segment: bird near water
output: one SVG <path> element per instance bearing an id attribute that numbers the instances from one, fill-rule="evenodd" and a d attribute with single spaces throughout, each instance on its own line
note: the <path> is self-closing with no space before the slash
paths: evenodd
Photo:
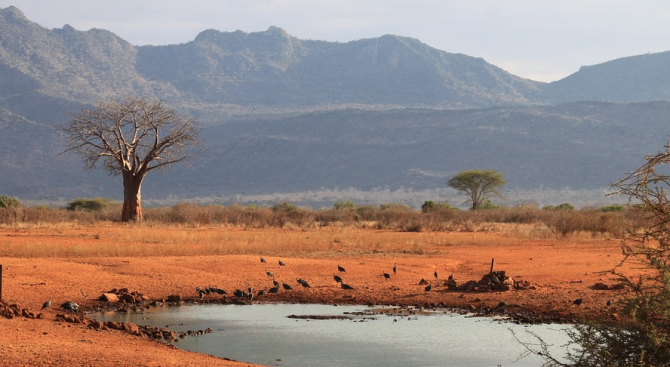
<path id="1" fill-rule="evenodd" d="M 73 302 L 69 301 L 64 303 L 59 307 L 67 311 L 78 311 L 78 309 L 79 305 Z"/>

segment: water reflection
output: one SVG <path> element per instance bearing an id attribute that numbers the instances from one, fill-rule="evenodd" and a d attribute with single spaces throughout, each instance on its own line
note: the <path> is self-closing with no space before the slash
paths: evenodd
<path id="1" fill-rule="evenodd" d="M 486 318 L 475 318 L 449 313 L 404 316 L 392 315 L 367 315 L 372 310 L 364 306 L 343 306 L 276 304 L 256 304 L 247 306 L 225 305 L 210 305 L 154 308 L 142 314 L 128 314 L 108 313 L 97 315 L 98 320 L 106 321 L 111 320 L 163 327 L 168 326 L 175 331 L 214 329 L 214 333 L 185 338 L 176 344 L 180 348 L 251 363 L 272 366 L 368 366 L 372 367 L 415 366 L 537 366 L 542 364 L 541 360 L 533 356 L 517 360 L 525 350 L 514 338 L 510 329 L 528 341 L 534 340 L 524 332 L 530 330 L 556 346 L 553 350 L 557 355 L 568 339 L 564 331 L 566 325 L 541 325 L 525 326 L 501 322 Z M 290 319 L 288 315 L 346 315 L 346 319 Z"/>

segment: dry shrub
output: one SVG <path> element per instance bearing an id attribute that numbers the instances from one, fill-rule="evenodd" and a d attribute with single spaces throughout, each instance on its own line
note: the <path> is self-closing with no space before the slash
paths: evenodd
<path id="1" fill-rule="evenodd" d="M 611 236 L 619 238 L 648 226 L 648 220 L 642 212 L 630 208 L 624 212 L 605 212 L 594 209 L 570 210 L 545 210 L 529 206 L 484 210 L 468 211 L 440 208 L 425 212 L 397 204 L 386 204 L 379 206 L 368 205 L 355 208 L 347 207 L 337 209 L 313 210 L 297 207 L 289 211 L 264 207 L 233 205 L 228 207 L 220 205 L 199 205 L 195 203 L 181 203 L 168 207 L 146 208 L 144 214 L 146 226 L 185 226 L 189 227 L 210 226 L 237 226 L 247 228 L 290 228 L 309 229 L 336 224 L 341 227 L 370 228 L 409 232 L 436 231 L 463 231 L 468 232 L 501 231 L 501 224 L 527 224 L 531 227 L 511 227 L 513 232 L 528 238 L 547 238 L 549 231 L 556 236 L 575 236 L 589 233 L 593 236 Z M 0 208 L 0 225 L 28 227 L 52 226 L 65 224 L 92 225 L 102 222 L 119 222 L 121 209 L 117 204 L 95 212 L 71 211 L 41 207 L 30 208 L 24 207 Z"/>
<path id="2" fill-rule="evenodd" d="M 323 226 L 327 226 L 334 223 L 353 224 L 356 220 L 357 215 L 356 210 L 348 208 L 343 208 L 341 209 L 333 209 L 321 210 L 315 213 L 314 220 Z"/>
<path id="3" fill-rule="evenodd" d="M 415 218 L 418 214 L 417 212 L 407 206 L 395 204 L 383 204 L 376 214 L 376 221 L 380 229 L 390 229 L 405 230 L 411 226 Z"/>

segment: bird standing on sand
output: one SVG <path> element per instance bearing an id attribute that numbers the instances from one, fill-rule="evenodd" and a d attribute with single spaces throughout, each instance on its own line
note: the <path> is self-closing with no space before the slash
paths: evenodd
<path id="1" fill-rule="evenodd" d="M 288 284 L 282 282 L 282 285 L 285 290 L 290 291 L 288 290 L 293 290 L 291 286 Z"/>
<path id="2" fill-rule="evenodd" d="M 430 292 L 432 289 L 432 283 L 429 283 L 429 285 L 425 287 L 425 291 L 428 292 Z"/>
<path id="3" fill-rule="evenodd" d="M 347 290 L 353 290 L 355 289 L 351 286 L 347 284 L 343 283 L 341 283 L 341 288 Z"/>
<path id="4" fill-rule="evenodd" d="M 266 270 L 266 275 L 269 277 L 274 277 L 273 273 L 269 271 Z"/>
<path id="5" fill-rule="evenodd" d="M 281 260 L 278 261 L 279 265 L 280 266 L 285 266 L 285 263 Z"/>
<path id="6" fill-rule="evenodd" d="M 342 278 L 340 276 L 336 275 L 333 276 L 333 277 L 336 282 L 338 283 L 342 283 Z"/>
<path id="7" fill-rule="evenodd" d="M 42 310 L 48 309 L 51 305 L 52 304 L 52 300 L 50 299 L 44 303 L 41 309 Z"/>
<path id="8" fill-rule="evenodd" d="M 395 263 L 393 269 L 394 276 L 395 275 L 397 275 L 397 263 Z"/>
<path id="9" fill-rule="evenodd" d="M 61 305 L 61 309 L 63 309 L 69 311 L 77 311 L 79 306 L 79 305 L 73 302 L 69 301 L 67 302 L 66 302 Z"/>
<path id="10" fill-rule="evenodd" d="M 262 257 L 260 257 L 260 262 L 266 264 L 267 264 L 266 260 Z"/>
<path id="11" fill-rule="evenodd" d="M 383 272 L 383 275 L 386 280 L 389 280 L 390 278 L 390 274 L 389 274 L 385 272 Z"/>
<path id="12" fill-rule="evenodd" d="M 346 272 L 345 268 L 344 268 L 338 264 L 337 266 L 339 271 L 342 272 L 346 273 Z"/>
<path id="13" fill-rule="evenodd" d="M 435 279 L 438 279 L 438 274 L 437 267 L 434 272 L 434 275 Z"/>
<path id="14" fill-rule="evenodd" d="M 578 305 L 578 306 L 582 304 L 583 300 L 582 298 L 579 298 L 575 300 L 574 299 L 573 304 Z"/>

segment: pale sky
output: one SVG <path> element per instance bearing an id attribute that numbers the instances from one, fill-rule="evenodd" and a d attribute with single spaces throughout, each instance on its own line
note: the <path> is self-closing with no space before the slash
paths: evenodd
<path id="1" fill-rule="evenodd" d="M 296 38 L 344 42 L 390 34 L 415 38 L 439 50 L 479 57 L 515 75 L 539 81 L 554 81 L 574 73 L 583 65 L 593 65 L 623 57 L 670 50 L 670 0 L 414 0 L 410 1 L 390 0 L 66 0 L 0 0 L 0 9 L 12 5 L 18 8 L 31 20 L 47 28 L 62 28 L 66 23 L 83 32 L 92 28 L 106 29 L 135 45 L 163 45 L 189 42 L 203 30 L 258 32 L 273 26 L 281 27 Z"/>

